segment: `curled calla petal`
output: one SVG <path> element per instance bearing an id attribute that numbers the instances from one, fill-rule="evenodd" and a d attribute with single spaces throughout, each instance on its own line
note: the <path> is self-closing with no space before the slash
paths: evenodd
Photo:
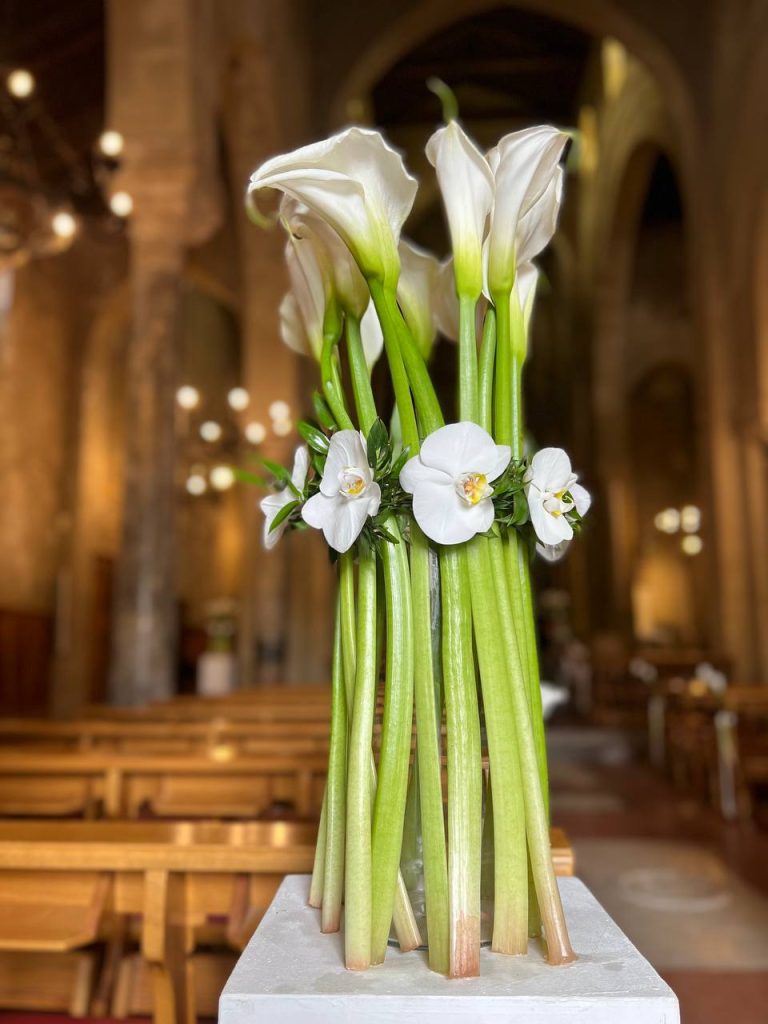
<path id="1" fill-rule="evenodd" d="M 364 437 L 355 430 L 342 430 L 332 435 L 320 486 L 320 491 L 309 499 L 302 508 L 302 517 L 309 526 L 322 530 L 328 544 L 340 554 L 350 549 L 362 531 L 369 516 L 377 515 L 382 495 L 380 487 L 373 479 L 371 468 L 368 464 Z"/>
<path id="2" fill-rule="evenodd" d="M 305 356 L 312 356 L 312 351 L 301 314 L 296 296 L 292 290 L 284 295 L 279 307 L 279 320 L 280 334 L 283 341 L 287 346 L 300 355 Z"/>
<path id="3" fill-rule="evenodd" d="M 547 243 L 553 233 L 562 192 L 562 174 L 558 166 L 568 136 L 551 126 L 541 126 L 509 134 L 501 139 L 497 146 L 488 153 L 488 161 L 495 178 L 495 200 L 489 238 L 488 267 L 488 282 L 492 294 L 508 292 L 513 285 L 517 264 L 532 259 Z"/>
<path id="4" fill-rule="evenodd" d="M 270 549 L 274 547 L 286 529 L 287 521 L 283 521 L 273 530 L 271 529 L 273 521 L 282 508 L 293 501 L 297 501 L 297 495 L 289 486 L 262 499 L 260 503 L 260 507 L 265 516 L 263 535 L 263 541 L 265 548 Z M 292 484 L 298 493 L 302 494 L 305 486 L 310 464 L 309 449 L 303 444 L 295 451 L 294 462 L 291 477 Z"/>
<path id="5" fill-rule="evenodd" d="M 494 176 L 485 157 L 456 121 L 451 121 L 432 135 L 427 144 L 426 155 L 435 169 L 446 212 L 452 245 L 458 294 L 478 298 L 482 288 L 482 250 L 488 219 L 494 200 Z"/>
<path id="6" fill-rule="evenodd" d="M 525 486 L 531 522 L 540 543 L 546 548 L 557 548 L 573 538 L 573 526 L 571 520 L 577 521 L 578 517 L 588 510 L 591 500 L 587 491 L 577 483 L 577 476 L 572 473 L 570 459 L 561 448 L 545 448 L 536 453 L 525 476 Z"/>
<path id="7" fill-rule="evenodd" d="M 440 265 L 435 257 L 426 251 L 401 238 L 399 246 L 401 265 L 401 272 L 397 289 L 397 296 L 399 304 L 409 328 L 423 357 L 427 359 L 431 351 L 435 334 L 435 319 L 433 311 L 433 302 L 440 270 Z"/>
<path id="8" fill-rule="evenodd" d="M 309 240 L 290 238 L 286 246 L 285 255 L 291 289 L 294 295 L 309 350 L 316 360 L 320 360 L 323 343 L 323 327 L 329 291 L 326 271 L 319 253 Z"/>
<path id="9" fill-rule="evenodd" d="M 450 257 L 440 264 L 435 283 L 432 304 L 434 321 L 437 331 L 449 340 L 457 342 L 459 334 L 459 305 L 454 275 L 453 258 Z"/>
<path id="10" fill-rule="evenodd" d="M 303 203 L 326 221 L 346 243 L 363 273 L 395 285 L 399 271 L 397 244 L 402 226 L 412 206 L 418 184 L 406 171 L 400 154 L 387 144 L 379 132 L 353 126 L 325 140 L 268 160 L 252 174 L 248 190 L 248 201 L 253 203 L 257 194 L 263 189 L 277 189 Z"/>
<path id="11" fill-rule="evenodd" d="M 405 491 L 413 495 L 413 515 L 422 530 L 433 542 L 449 545 L 462 543 L 491 528 L 495 517 L 492 482 L 502 474 L 509 463 L 511 455 L 509 447 L 496 444 L 488 433 L 474 423 L 462 422 L 441 427 L 425 439 L 419 454 L 408 461 L 401 471 L 400 482 Z"/>
<path id="12" fill-rule="evenodd" d="M 382 352 L 384 341 L 382 329 L 373 302 L 370 301 L 360 323 L 360 331 L 363 351 L 368 369 L 372 369 Z"/>

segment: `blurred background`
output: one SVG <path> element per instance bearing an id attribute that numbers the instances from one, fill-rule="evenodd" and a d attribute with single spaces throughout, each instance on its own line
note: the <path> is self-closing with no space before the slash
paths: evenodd
<path id="1" fill-rule="evenodd" d="M 554 815 L 573 837 L 579 871 L 687 1000 L 689 1024 L 718 1020 L 717 993 L 730 992 L 730 1024 L 764 1021 L 768 938 L 762 798 L 768 781 L 768 509 L 768 9 L 764 0 L 540 0 L 393 0 L 383 5 L 324 0 L 1 0 L 0 25 L 0 712 L 8 718 L 82 720 L 102 705 L 139 708 L 198 692 L 220 699 L 237 688 L 324 690 L 329 676 L 334 577 L 321 537 L 296 532 L 272 553 L 262 551 L 258 492 L 235 481 L 232 465 L 255 469 L 257 455 L 290 463 L 299 419 L 310 412 L 315 369 L 280 344 L 277 308 L 286 286 L 280 233 L 255 230 L 243 213 L 244 184 L 263 159 L 355 123 L 381 127 L 422 183 L 406 232 L 441 256 L 448 250 L 439 195 L 423 150 L 441 112 L 425 81 L 437 75 L 455 91 L 464 125 L 484 148 L 508 131 L 544 121 L 573 130 L 560 228 L 544 257 L 525 389 L 531 441 L 566 447 L 594 501 L 583 536 L 562 563 L 536 566 L 544 674 L 569 695 L 552 727 Z M 435 373 L 446 396 L 453 389 L 452 349 L 442 340 L 435 350 Z"/>

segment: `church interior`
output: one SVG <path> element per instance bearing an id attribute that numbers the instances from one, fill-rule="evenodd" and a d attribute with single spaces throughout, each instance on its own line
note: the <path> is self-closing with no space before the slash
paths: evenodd
<path id="1" fill-rule="evenodd" d="M 533 564 L 541 672 L 560 695 L 548 721 L 552 821 L 565 874 L 576 872 L 679 997 L 683 1024 L 762 1024 L 768 1016 L 768 429 L 768 6 L 761 0 L 391 0 L 386 5 L 324 0 L 5 0 L 0 4 L 0 1020 L 26 1023 L 151 1018 L 159 1024 L 216 1019 L 218 995 L 285 874 L 311 872 L 327 767 L 335 571 L 315 530 L 299 531 L 265 551 L 257 474 L 261 458 L 290 465 L 300 419 L 312 415 L 313 368 L 281 342 L 277 307 L 286 287 L 280 232 L 257 230 L 244 212 L 248 178 L 264 160 L 354 124 L 381 128 L 423 184 L 406 226 L 410 238 L 442 255 L 449 249 L 437 183 L 423 151 L 442 114 L 428 81 L 441 78 L 454 91 L 463 125 L 484 150 L 505 132 L 547 122 L 570 132 L 558 232 L 543 256 L 523 391 L 529 431 L 537 447 L 566 443 L 594 502 L 582 535 L 564 560 Z M 431 373 L 449 405 L 456 385 L 449 339 L 437 338 Z M 377 366 L 373 388 L 384 394 L 390 384 Z"/>

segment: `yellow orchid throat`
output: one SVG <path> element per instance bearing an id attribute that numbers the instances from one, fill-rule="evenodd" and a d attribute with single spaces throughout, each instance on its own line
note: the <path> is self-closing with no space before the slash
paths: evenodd
<path id="1" fill-rule="evenodd" d="M 486 475 L 481 473 L 470 473 L 463 476 L 456 481 L 456 489 L 458 494 L 470 505 L 476 505 L 493 494 L 493 489 L 488 483 Z"/>

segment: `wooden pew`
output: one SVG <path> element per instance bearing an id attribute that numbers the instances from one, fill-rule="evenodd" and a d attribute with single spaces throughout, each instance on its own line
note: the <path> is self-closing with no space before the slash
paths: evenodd
<path id="1" fill-rule="evenodd" d="M 114 926 L 131 915 L 141 915 L 141 953 L 151 971 L 154 1019 L 159 1024 L 192 1024 L 195 1019 L 193 961 L 195 933 L 211 915 L 229 917 L 246 911 L 255 919 L 266 908 L 283 874 L 310 870 L 313 858 L 314 828 L 291 823 L 179 824 L 136 822 L 5 822 L 0 822 L 0 951 L 49 954 L 53 951 L 68 953 L 100 941 L 124 941 L 125 931 Z M 70 1007 L 84 1014 L 89 994 L 80 990 Z M 242 879 L 249 881 L 247 904 L 242 901 Z M 79 983 L 88 987 L 89 979 L 84 974 Z"/>
<path id="2" fill-rule="evenodd" d="M 327 765 L 325 754 L 229 758 L 222 760 L 207 756 L 127 755 L 111 752 L 66 753 L 0 749 L 0 816 L 66 816 L 134 818 L 147 813 L 156 817 L 247 818 L 268 812 L 273 804 L 292 804 L 298 818 L 313 819 L 319 816 Z"/>

